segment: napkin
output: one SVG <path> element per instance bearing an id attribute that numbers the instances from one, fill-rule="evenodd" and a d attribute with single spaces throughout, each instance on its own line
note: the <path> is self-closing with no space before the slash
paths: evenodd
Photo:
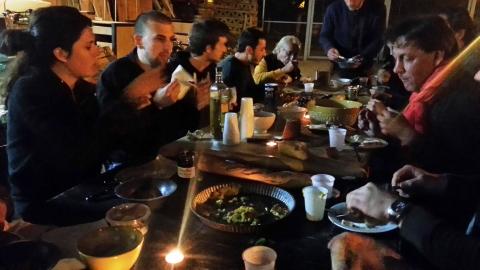
<path id="1" fill-rule="evenodd" d="M 180 84 L 180 91 L 178 95 L 178 98 L 180 101 L 193 86 L 191 82 L 195 83 L 195 79 L 186 71 L 182 65 L 178 65 L 177 67 L 172 74 L 171 81 L 175 80 L 176 79 Z"/>

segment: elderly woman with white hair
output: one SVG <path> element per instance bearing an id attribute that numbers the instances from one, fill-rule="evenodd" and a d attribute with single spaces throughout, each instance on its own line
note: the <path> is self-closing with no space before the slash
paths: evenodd
<path id="1" fill-rule="evenodd" d="M 268 55 L 263 59 L 260 62 L 255 68 L 253 76 L 256 84 L 261 84 L 269 82 L 281 82 L 288 83 L 300 79 L 301 75 L 299 70 L 297 57 L 301 47 L 301 43 L 298 38 L 292 35 L 289 35 L 282 37 L 275 47 L 272 53 Z"/>

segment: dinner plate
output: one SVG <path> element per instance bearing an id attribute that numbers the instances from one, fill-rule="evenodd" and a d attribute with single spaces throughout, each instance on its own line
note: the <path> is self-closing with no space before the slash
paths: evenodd
<path id="1" fill-rule="evenodd" d="M 374 137 L 370 137 L 363 135 L 354 135 L 349 137 L 348 137 L 347 141 L 350 143 L 356 143 L 354 142 L 361 143 L 358 145 L 358 149 L 363 150 L 370 150 L 383 148 L 387 146 L 388 146 L 388 142 L 382 139 Z"/>
<path id="2" fill-rule="evenodd" d="M 335 216 L 347 212 L 346 202 L 342 202 L 332 206 L 328 213 L 328 217 L 331 222 L 335 225 L 346 230 L 354 232 L 365 233 L 381 233 L 391 231 L 397 228 L 398 226 L 392 223 L 388 223 L 383 225 L 379 225 L 372 227 L 367 227 L 365 223 L 350 222 L 346 223 L 342 223 L 342 219 Z"/>

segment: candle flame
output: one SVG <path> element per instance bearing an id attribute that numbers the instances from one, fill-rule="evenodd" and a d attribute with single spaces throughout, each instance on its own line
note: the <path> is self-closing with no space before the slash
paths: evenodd
<path id="1" fill-rule="evenodd" d="M 183 253 L 178 249 L 175 249 L 173 250 L 167 254 L 165 258 L 166 262 L 172 264 L 176 264 L 182 261 L 183 261 L 184 257 Z"/>
<path id="2" fill-rule="evenodd" d="M 270 141 L 266 143 L 267 146 L 272 147 L 276 146 L 278 144 L 274 141 Z"/>

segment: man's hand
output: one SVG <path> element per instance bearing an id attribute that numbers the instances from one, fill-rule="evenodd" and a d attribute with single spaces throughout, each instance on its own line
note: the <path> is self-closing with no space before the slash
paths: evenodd
<path id="1" fill-rule="evenodd" d="M 382 114 L 377 114 L 377 118 L 379 122 L 380 128 L 382 133 L 399 139 L 402 145 L 410 145 L 417 135 L 416 133 L 402 114 L 397 115 L 387 110 L 385 110 Z"/>
<path id="2" fill-rule="evenodd" d="M 347 207 L 350 209 L 357 209 L 365 215 L 380 221 L 384 222 L 388 221 L 388 217 L 387 210 L 395 200 L 396 198 L 392 195 L 381 190 L 375 185 L 372 183 L 367 183 L 367 184 L 347 194 L 346 201 Z"/>
<path id="3" fill-rule="evenodd" d="M 332 48 L 328 50 L 327 55 L 328 59 L 332 61 L 337 61 L 340 55 L 339 51 L 335 48 Z"/>
<path id="4" fill-rule="evenodd" d="M 125 89 L 124 96 L 128 101 L 134 104 L 137 109 L 143 108 L 151 104 L 151 98 L 155 91 L 165 84 L 164 75 L 164 67 L 158 67 L 144 72 L 133 80 Z"/>
<path id="5" fill-rule="evenodd" d="M 374 99 L 370 99 L 368 103 L 367 104 L 367 109 L 373 112 L 377 115 L 384 113 L 386 110 L 387 112 L 387 108 L 380 100 Z"/>
<path id="6" fill-rule="evenodd" d="M 199 111 L 209 105 L 210 99 L 210 88 L 211 84 L 210 80 L 206 80 L 196 84 L 196 107 Z"/>
<path id="7" fill-rule="evenodd" d="M 423 193 L 426 194 L 432 194 L 439 195 L 445 192 L 447 185 L 447 179 L 445 175 L 435 174 L 429 173 L 419 168 L 410 165 L 406 165 L 393 174 L 391 183 L 393 187 L 401 187 L 400 195 L 407 197 L 410 195 Z"/>
<path id="8" fill-rule="evenodd" d="M 180 84 L 175 78 L 175 80 L 171 82 L 162 88 L 158 89 L 155 93 L 154 98 L 153 96 L 153 101 L 158 107 L 163 108 L 167 107 L 177 102 L 179 93 L 180 91 Z"/>

